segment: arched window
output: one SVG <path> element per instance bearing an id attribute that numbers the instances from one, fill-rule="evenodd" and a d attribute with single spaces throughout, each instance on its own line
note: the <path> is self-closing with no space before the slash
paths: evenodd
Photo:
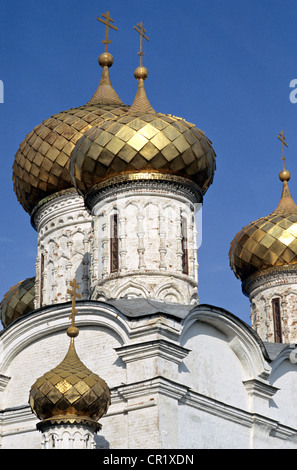
<path id="1" fill-rule="evenodd" d="M 111 215 L 110 220 L 110 269 L 111 273 L 116 272 L 118 271 L 119 267 L 119 255 L 118 234 L 118 214 L 114 213 L 116 214 Z"/>
<path id="2" fill-rule="evenodd" d="M 280 298 L 274 298 L 276 299 L 272 299 L 272 310 L 273 314 L 274 332 L 274 341 L 277 343 L 282 343 L 282 334 L 281 321 L 280 302 Z"/>

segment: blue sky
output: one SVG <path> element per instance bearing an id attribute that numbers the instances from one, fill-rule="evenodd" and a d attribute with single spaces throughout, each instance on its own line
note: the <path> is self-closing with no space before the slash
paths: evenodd
<path id="1" fill-rule="evenodd" d="M 200 302 L 223 307 L 249 323 L 249 300 L 241 293 L 241 284 L 229 268 L 228 253 L 231 240 L 244 225 L 273 211 L 278 204 L 282 187 L 277 175 L 282 168 L 281 147 L 276 135 L 283 129 L 289 145 L 286 164 L 292 175 L 290 185 L 292 195 L 297 201 L 297 104 L 290 101 L 290 82 L 297 78 L 297 4 L 295 0 L 189 0 L 185 2 L 170 0 L 141 2 L 133 0 L 84 0 L 41 0 L 1 0 L 0 55 L 0 79 L 4 85 L 4 103 L 0 103 L 1 172 L 0 176 L 1 208 L 0 255 L 0 299 L 14 283 L 35 274 L 37 235 L 30 223 L 30 218 L 17 201 L 12 184 L 12 164 L 19 145 L 30 131 L 43 120 L 60 111 L 85 104 L 98 86 L 101 70 L 96 59 L 103 50 L 104 26 L 95 19 L 108 9 L 119 32 L 110 31 L 110 52 L 115 56 L 110 78 L 114 87 L 125 104 L 132 104 L 137 86 L 133 73 L 138 64 L 139 37 L 132 27 L 142 20 L 150 41 L 144 44 L 144 65 L 150 70 L 145 89 L 155 111 L 182 117 L 204 131 L 211 140 L 217 155 L 217 169 L 214 181 L 204 199 L 202 245 L 199 252 L 199 286 Z"/>

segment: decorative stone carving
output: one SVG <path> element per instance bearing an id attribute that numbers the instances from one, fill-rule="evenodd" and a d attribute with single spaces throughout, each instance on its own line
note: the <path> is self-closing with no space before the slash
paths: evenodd
<path id="1" fill-rule="evenodd" d="M 281 266 L 278 268 L 268 269 L 260 274 L 252 276 L 244 283 L 244 290 L 249 296 L 251 304 L 251 322 L 252 326 L 257 332 L 263 341 L 290 343 L 297 343 L 297 270 L 292 266 Z M 273 309 L 273 300 L 278 299 L 280 314 L 280 322 L 281 338 L 277 338 L 275 333 L 276 321 Z"/>
<path id="2" fill-rule="evenodd" d="M 126 191 L 105 191 L 105 197 L 97 197 L 92 212 L 94 219 L 94 234 L 91 251 L 93 258 L 92 263 L 91 298 L 95 300 L 105 300 L 123 298 L 144 297 L 162 301 L 183 304 L 198 303 L 198 275 L 197 250 L 195 215 L 196 205 L 185 192 L 175 191 L 173 186 L 166 188 L 159 183 L 143 186 L 131 184 L 126 187 Z M 116 241 L 113 234 L 115 223 L 118 237 Z"/>
<path id="3" fill-rule="evenodd" d="M 64 424 L 58 423 L 56 424 L 40 427 L 42 434 L 42 440 L 41 445 L 43 449 L 96 449 L 96 444 L 94 430 L 90 425 L 84 423 L 76 424 L 68 423 Z"/>
<path id="4" fill-rule="evenodd" d="M 89 298 L 90 286 L 90 268 L 91 264 L 90 243 L 92 236 L 91 215 L 85 210 L 83 198 L 74 191 L 66 191 L 43 201 L 33 215 L 32 221 L 38 233 L 38 249 L 36 265 L 36 285 L 35 308 L 47 305 L 64 302 L 70 300 L 67 291 L 68 284 L 75 276 L 80 286 L 80 290 L 84 299 Z"/>

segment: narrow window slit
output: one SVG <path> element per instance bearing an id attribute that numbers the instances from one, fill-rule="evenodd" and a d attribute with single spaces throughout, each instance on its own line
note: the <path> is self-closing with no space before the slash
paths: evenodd
<path id="1" fill-rule="evenodd" d="M 273 319 L 274 327 L 274 341 L 277 343 L 282 343 L 282 332 L 281 323 L 280 304 L 280 300 L 281 299 L 277 298 L 272 300 Z"/>
<path id="2" fill-rule="evenodd" d="M 116 272 L 118 272 L 119 268 L 119 255 L 118 234 L 118 214 L 113 214 L 112 216 L 111 214 L 110 227 L 110 232 L 111 230 L 110 237 L 110 269 L 111 273 Z"/>
<path id="3" fill-rule="evenodd" d="M 185 274 L 189 274 L 188 263 L 188 250 L 187 229 L 187 221 L 186 217 L 182 216 L 181 217 L 181 234 L 182 240 L 181 238 L 182 248 L 182 272 Z"/>

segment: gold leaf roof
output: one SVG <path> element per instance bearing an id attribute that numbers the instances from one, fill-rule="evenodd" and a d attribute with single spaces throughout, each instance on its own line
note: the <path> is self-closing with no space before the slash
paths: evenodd
<path id="1" fill-rule="evenodd" d="M 276 209 L 269 215 L 252 222 L 241 230 L 232 241 L 229 253 L 230 265 L 236 276 L 243 281 L 256 272 L 261 272 L 270 268 L 289 265 L 297 265 L 297 206 L 291 196 L 288 185 L 289 173 L 286 169 L 287 175 L 285 179 L 281 178 L 282 172 L 280 173 L 280 177 L 283 182 L 283 189 L 280 201 Z"/>
<path id="2" fill-rule="evenodd" d="M 101 65 L 103 68 L 101 78 L 97 90 L 87 104 L 89 105 L 92 104 L 104 106 L 112 104 L 120 107 L 125 105 L 120 99 L 118 95 L 112 86 L 108 69 L 108 67 L 112 65 L 113 61 L 111 54 L 102 54 L 99 58 L 99 65 L 101 59 Z M 107 62 L 109 58 L 110 62 Z M 103 65 L 107 63 L 109 65 Z"/>
<path id="3" fill-rule="evenodd" d="M 71 171 L 77 187 L 83 194 L 97 184 L 115 176 L 126 174 L 156 172 L 160 174 L 170 174 L 184 177 L 196 183 L 204 194 L 213 180 L 216 165 L 215 160 L 216 156 L 210 141 L 200 129 L 180 118 L 152 111 L 143 113 L 129 113 L 94 126 L 85 133 L 74 149 L 71 159 Z"/>
<path id="4" fill-rule="evenodd" d="M 74 148 L 71 158 L 71 175 L 75 186 L 81 193 L 85 194 L 97 185 L 109 179 L 124 175 L 136 175 L 146 173 L 157 173 L 161 175 L 172 175 L 185 178 L 198 185 L 204 195 L 213 180 L 216 167 L 216 156 L 211 142 L 199 128 L 181 118 L 166 114 L 156 112 L 151 105 L 145 92 L 144 81 L 148 76 L 148 71 L 142 64 L 135 70 L 134 75 L 138 82 L 137 91 L 132 105 L 125 115 L 120 115 L 100 123 L 94 123 L 91 129 L 87 130 Z M 138 32 L 144 32 L 143 27 Z"/>
<path id="5" fill-rule="evenodd" d="M 146 96 L 144 81 L 148 75 L 147 69 L 142 66 L 137 68 L 134 74 L 138 82 L 138 88 L 132 107 L 124 105 L 111 85 L 108 68 L 113 64 L 113 57 L 107 52 L 99 56 L 99 63 L 103 69 L 101 79 L 97 90 L 86 105 L 58 113 L 45 120 L 28 134 L 16 153 L 13 169 L 14 190 L 20 203 L 30 215 L 39 202 L 51 195 L 74 187 L 84 192 L 106 179 L 126 173 L 155 172 L 180 176 L 188 179 L 197 184 L 203 195 L 212 183 L 216 166 L 215 160 L 216 156 L 211 142 L 202 131 L 183 119 L 170 115 L 155 112 Z"/>
<path id="6" fill-rule="evenodd" d="M 55 114 L 38 125 L 29 133 L 21 144 L 15 156 L 13 167 L 13 178 L 14 190 L 19 201 L 25 210 L 30 214 L 34 208 L 41 200 L 50 195 L 63 190 L 73 188 L 73 183 L 69 171 L 71 154 L 75 146 L 87 130 L 93 126 L 113 118 L 126 114 L 129 107 L 124 105 L 111 85 L 108 68 L 112 63 L 98 61 L 103 68 L 100 82 L 96 91 L 87 104 Z M 113 57 L 108 53 L 109 60 Z"/>
<path id="7" fill-rule="evenodd" d="M 123 106 L 120 108 L 116 105 L 107 105 L 101 106 L 94 104 L 88 104 L 81 107 L 63 111 L 50 117 L 34 128 L 27 136 L 20 146 L 16 154 L 13 166 L 13 176 L 14 190 L 20 203 L 26 211 L 30 213 L 39 201 L 51 194 L 74 187 L 69 171 L 71 154 L 75 146 L 87 130 L 91 129 L 95 125 L 115 116 L 126 114 L 127 108 Z"/>
<path id="8" fill-rule="evenodd" d="M 35 277 L 32 277 L 18 283 L 12 287 L 10 289 L 4 296 L 3 300 L 0 304 L 0 315 L 1 321 L 4 327 L 8 326 L 11 323 L 18 318 L 33 310 L 34 310 L 35 284 Z"/>
<path id="9" fill-rule="evenodd" d="M 70 283 L 71 290 L 67 288 L 67 292 L 72 295 L 72 311 L 69 317 L 71 320 L 71 325 L 67 330 L 67 335 L 71 338 L 68 351 L 62 362 L 56 367 L 47 372 L 35 382 L 31 388 L 29 396 L 29 403 L 34 414 L 41 420 L 58 420 L 61 422 L 76 422 L 81 420 L 85 420 L 95 423 L 106 413 L 110 404 L 110 392 L 109 388 L 104 380 L 87 368 L 79 358 L 76 351 L 74 343 L 74 338 L 78 336 L 79 330 L 75 324 L 75 317 L 78 312 L 76 305 L 76 298 L 82 298 L 78 291 L 79 286 L 74 278 Z"/>
<path id="10" fill-rule="evenodd" d="M 40 420 L 54 418 L 66 419 L 70 416 L 78 418 L 85 418 L 97 421 L 106 413 L 110 403 L 110 391 L 105 381 L 86 367 L 79 358 L 75 349 L 73 337 L 72 337 L 68 351 L 64 359 L 58 366 L 47 372 L 35 382 L 31 388 L 29 402 L 32 410 Z"/>

